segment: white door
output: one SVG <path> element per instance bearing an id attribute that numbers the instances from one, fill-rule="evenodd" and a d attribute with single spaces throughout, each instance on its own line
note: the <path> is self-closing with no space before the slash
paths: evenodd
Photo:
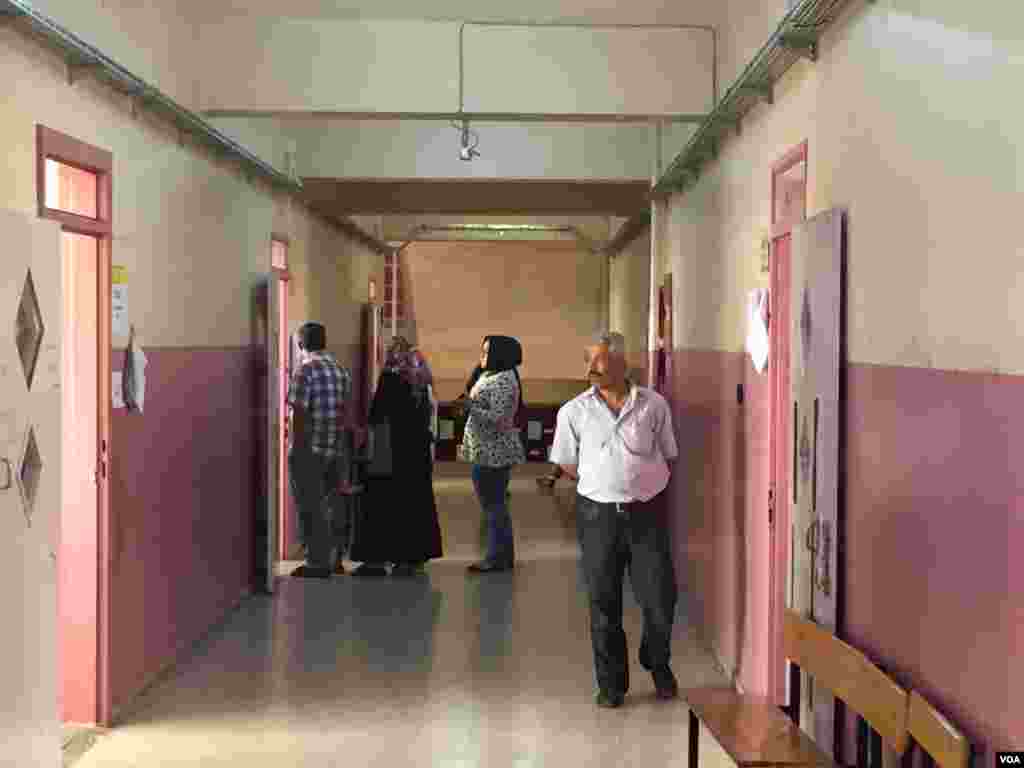
<path id="1" fill-rule="evenodd" d="M 793 608 L 834 634 L 838 629 L 836 560 L 838 547 L 839 449 L 841 439 L 840 390 L 842 295 L 843 211 L 833 208 L 794 227 L 792 242 L 792 281 L 790 313 L 790 377 L 793 402 L 792 450 L 794 477 L 792 505 Z M 833 745 L 835 700 L 826 690 L 815 686 L 805 675 L 801 687 L 804 692 L 800 722 L 822 748 L 831 753 Z"/>
<path id="2" fill-rule="evenodd" d="M 58 710 L 57 565 L 61 495 L 61 347 L 63 306 L 60 225 L 11 211 L 0 210 L 0 462 L 0 602 L 4 607 L 8 630 L 0 634 L 0 677 L 4 691 L 0 701 L 0 737 L 5 761 L 12 765 L 60 766 L 61 758 Z"/>

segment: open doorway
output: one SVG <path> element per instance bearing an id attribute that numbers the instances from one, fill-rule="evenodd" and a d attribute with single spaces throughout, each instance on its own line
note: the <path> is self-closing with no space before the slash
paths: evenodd
<path id="1" fill-rule="evenodd" d="M 291 336 L 288 323 L 288 290 L 290 278 L 288 257 L 289 239 L 285 236 L 276 234 L 271 237 L 271 270 L 268 288 L 269 294 L 270 343 L 268 349 L 270 356 L 269 370 L 272 406 L 270 410 L 270 423 L 272 452 L 270 459 L 274 478 L 270 514 L 276 519 L 276 540 L 271 543 L 277 549 L 273 557 L 279 562 L 289 560 L 296 550 L 293 512 L 290 501 L 287 455 L 289 435 L 289 424 L 287 400 L 293 354 Z"/>
<path id="2" fill-rule="evenodd" d="M 61 374 L 62 406 L 62 497 L 58 537 L 58 659 L 61 719 L 67 724 L 111 724 L 110 653 L 110 577 L 112 564 L 109 469 L 111 450 L 111 358 L 112 154 L 42 126 L 37 126 L 37 183 L 39 216 L 61 223 L 61 275 L 63 300 Z"/>

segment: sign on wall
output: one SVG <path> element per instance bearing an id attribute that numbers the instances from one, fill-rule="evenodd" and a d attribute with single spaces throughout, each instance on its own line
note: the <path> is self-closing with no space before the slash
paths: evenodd
<path id="1" fill-rule="evenodd" d="M 130 323 L 128 313 L 128 274 L 127 267 L 115 265 L 112 268 L 112 293 L 111 297 L 112 315 L 112 336 L 117 337 L 130 335 Z"/>

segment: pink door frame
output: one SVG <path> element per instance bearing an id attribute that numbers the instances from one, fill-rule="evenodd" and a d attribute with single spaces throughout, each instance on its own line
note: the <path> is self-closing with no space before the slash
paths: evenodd
<path id="1" fill-rule="evenodd" d="M 789 444 L 788 433 L 791 427 L 788 408 L 790 399 L 789 362 L 789 335 L 791 279 L 790 245 L 793 228 L 806 218 L 808 142 L 804 141 L 786 153 L 773 165 L 771 174 L 772 245 L 770 267 L 770 315 L 771 383 L 770 490 L 772 521 L 770 540 L 770 614 L 769 661 L 768 680 L 770 694 L 780 706 L 787 703 L 786 663 L 782 647 L 783 616 L 786 603 L 785 587 L 790 558 L 788 534 L 791 524 L 788 496 L 791 490 L 786 448 Z M 796 199 L 787 195 L 788 204 L 780 210 L 780 188 L 784 175 L 802 162 L 805 170 Z"/>
<path id="2" fill-rule="evenodd" d="M 61 696 L 65 719 L 110 726 L 112 718 L 111 665 L 111 579 L 114 552 L 112 511 L 110 501 L 109 459 L 113 451 L 111 436 L 111 387 L 112 198 L 113 157 L 111 153 L 80 141 L 70 136 L 37 124 L 36 129 L 37 161 L 37 204 L 39 217 L 58 221 L 64 231 L 97 238 L 97 419 L 96 472 L 97 498 L 95 520 L 84 522 L 87 541 L 76 542 L 75 551 L 60 546 L 61 569 L 84 574 L 96 574 L 95 582 L 89 579 L 73 580 L 83 591 L 74 595 L 64 595 L 61 602 L 95 606 L 89 626 L 73 640 L 62 640 L 60 664 L 63 691 L 68 691 L 67 681 L 75 676 L 78 694 L 70 701 Z M 47 158 L 93 173 L 97 180 L 97 218 L 81 216 L 47 207 L 46 168 Z M 58 621 L 59 632 L 71 622 L 62 609 Z M 83 670 L 90 678 L 82 685 Z M 81 616 L 75 619 L 81 626 Z"/>
<path id="3" fill-rule="evenodd" d="M 290 337 L 288 331 L 288 287 L 291 277 L 288 267 L 288 249 L 291 242 L 287 236 L 274 233 L 271 237 L 271 279 L 278 280 L 278 317 L 269 320 L 278 324 L 278 349 L 277 354 L 278 370 L 270 373 L 278 378 L 278 478 L 277 489 L 278 527 L 278 560 L 287 560 L 292 530 L 289 500 L 287 452 L 289 429 L 287 400 L 289 384 L 287 373 L 288 356 L 290 352 Z M 278 259 L 274 254 L 275 243 L 283 246 L 282 258 Z"/>

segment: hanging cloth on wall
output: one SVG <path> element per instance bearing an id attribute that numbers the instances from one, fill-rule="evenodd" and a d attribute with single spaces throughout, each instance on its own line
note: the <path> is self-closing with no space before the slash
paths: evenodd
<path id="1" fill-rule="evenodd" d="M 126 349 L 122 372 L 123 397 L 126 409 L 130 412 L 142 413 L 143 409 L 145 393 L 145 369 L 148 362 L 145 355 L 136 343 L 134 324 L 130 329 L 129 341 Z"/>

